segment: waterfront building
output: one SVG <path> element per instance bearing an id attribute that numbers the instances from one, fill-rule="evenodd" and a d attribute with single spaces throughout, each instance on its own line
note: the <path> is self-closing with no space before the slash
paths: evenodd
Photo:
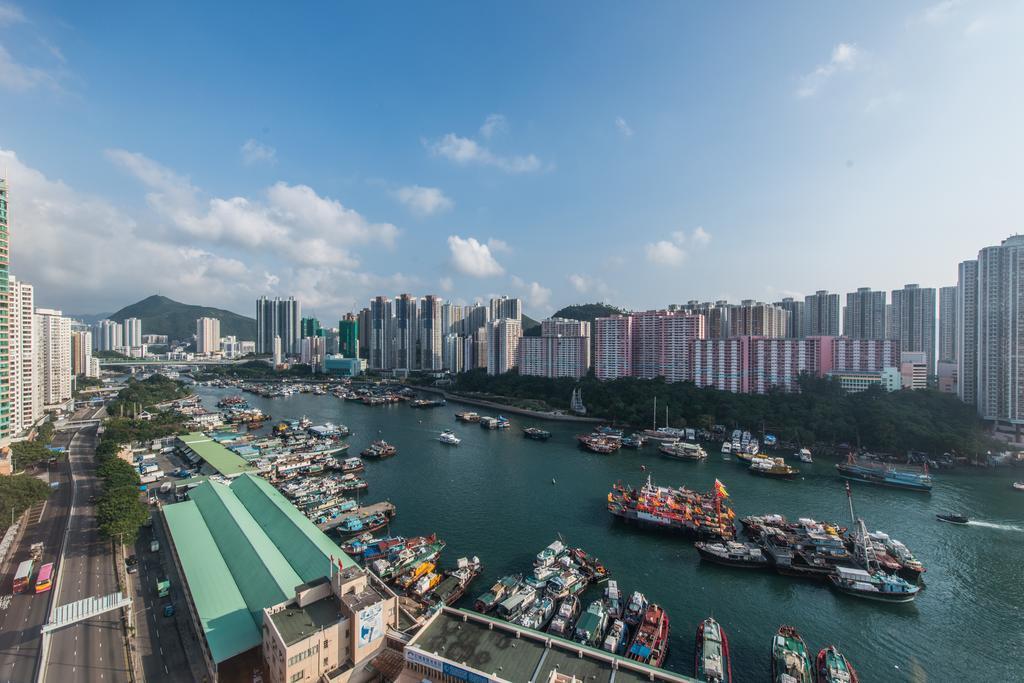
<path id="1" fill-rule="evenodd" d="M 521 321 L 515 318 L 507 317 L 502 317 L 492 321 L 487 329 L 486 356 L 487 375 L 496 375 L 508 372 L 516 365 L 519 343 L 522 336 L 522 328 Z"/>
<path id="2" fill-rule="evenodd" d="M 900 353 L 901 346 L 899 340 L 859 340 L 839 337 L 832 342 L 832 369 L 837 372 L 879 372 L 886 368 L 900 368 Z"/>
<path id="3" fill-rule="evenodd" d="M 220 322 L 218 318 L 204 317 L 196 319 L 196 339 L 195 348 L 197 354 L 210 355 L 219 351 L 221 335 L 220 332 Z"/>
<path id="4" fill-rule="evenodd" d="M 611 380 L 633 376 L 632 359 L 632 329 L 633 317 L 629 315 L 614 315 L 616 316 L 596 318 L 593 325 L 594 341 L 594 358 L 593 363 L 596 378 L 600 380 Z"/>
<path id="5" fill-rule="evenodd" d="M 786 297 L 773 305 L 788 312 L 788 319 L 786 320 L 785 335 L 786 338 L 799 338 L 803 337 L 804 322 L 804 301 L 798 301 L 791 297 Z"/>
<path id="6" fill-rule="evenodd" d="M 240 343 L 235 335 L 229 335 L 228 336 L 222 337 L 219 342 L 219 353 L 225 358 L 231 359 L 236 358 L 242 355 L 240 348 Z"/>
<path id="7" fill-rule="evenodd" d="M 35 324 L 37 335 L 37 356 L 39 363 L 38 377 L 41 403 L 45 409 L 58 407 L 68 401 L 72 396 L 71 327 L 71 319 L 63 316 L 60 310 L 37 308 L 35 314 Z"/>
<path id="8" fill-rule="evenodd" d="M 283 352 L 281 338 L 275 334 L 272 341 L 272 358 L 274 366 L 280 366 L 283 361 Z"/>
<path id="9" fill-rule="evenodd" d="M 698 387 L 708 387 L 735 393 L 748 393 L 750 385 L 749 366 L 750 336 L 725 339 L 698 339 L 693 342 L 692 364 L 693 362 L 692 380 Z"/>
<path id="10" fill-rule="evenodd" d="M 690 381 L 692 376 L 692 359 L 693 341 L 705 338 L 705 319 L 703 315 L 679 313 L 655 317 L 655 377 L 664 377 L 667 382 Z"/>
<path id="11" fill-rule="evenodd" d="M 126 318 L 122 324 L 122 330 L 123 336 L 121 345 L 127 347 L 135 347 L 142 346 L 142 321 L 138 318 Z"/>
<path id="12" fill-rule="evenodd" d="M 925 352 L 927 371 L 929 375 L 935 375 L 936 292 L 934 288 L 922 288 L 915 284 L 909 284 L 900 290 L 893 290 L 891 294 L 892 302 L 893 328 L 894 338 L 900 339 L 902 351 L 910 351 Z"/>
<path id="13" fill-rule="evenodd" d="M 515 320 L 521 322 L 522 316 L 522 301 L 518 298 L 510 298 L 506 296 L 490 299 L 489 314 L 489 320 L 493 321 L 505 318 Z"/>
<path id="14" fill-rule="evenodd" d="M 301 336 L 301 305 L 293 296 L 286 299 L 278 297 L 272 300 L 265 296 L 261 296 L 256 303 L 257 336 L 256 343 L 257 353 L 264 354 L 273 352 L 273 339 L 276 335 L 281 338 L 282 352 L 286 354 L 298 355 Z"/>
<path id="15" fill-rule="evenodd" d="M 377 296 L 370 303 L 369 358 L 368 367 L 373 370 L 392 369 L 394 365 L 393 352 L 394 348 L 392 344 L 393 334 L 394 307 L 392 301 L 388 298 L 383 296 Z"/>
<path id="16" fill-rule="evenodd" d="M 847 293 L 843 319 L 843 336 L 852 339 L 886 339 L 886 291 L 876 291 L 866 287 L 860 287 L 855 292 Z"/>
<path id="17" fill-rule="evenodd" d="M 553 378 L 560 377 L 570 377 L 578 379 L 586 375 L 590 366 L 590 338 L 591 326 L 589 322 L 558 318 L 541 321 L 541 337 L 521 337 L 518 346 L 518 365 L 520 374 Z"/>
<path id="18" fill-rule="evenodd" d="M 955 363 L 957 358 L 956 343 L 958 334 L 957 327 L 957 304 L 958 290 L 957 286 L 947 286 L 939 289 L 938 347 L 937 362 Z"/>
<path id="19" fill-rule="evenodd" d="M 923 352 L 905 352 L 901 352 L 900 367 L 901 384 L 903 388 L 914 390 L 924 389 L 927 388 L 928 375 L 927 364 L 927 355 Z"/>
<path id="20" fill-rule="evenodd" d="M 785 337 L 787 333 L 789 312 L 784 308 L 762 302 L 750 300 L 744 300 L 738 305 L 731 306 L 729 317 L 729 337 L 746 336 Z"/>
<path id="21" fill-rule="evenodd" d="M 363 307 L 357 315 L 358 349 L 358 358 L 369 359 L 371 320 L 370 307 Z"/>
<path id="22" fill-rule="evenodd" d="M 300 322 L 300 339 L 316 336 L 323 336 L 324 334 L 320 321 L 314 317 L 303 317 Z"/>
<path id="23" fill-rule="evenodd" d="M 822 372 L 822 360 L 820 350 L 824 339 L 830 344 L 831 338 L 814 337 L 802 339 L 755 338 L 751 338 L 749 350 L 750 356 L 747 370 L 750 376 L 749 383 L 749 391 L 756 393 L 765 393 L 772 389 L 780 389 L 790 392 L 799 390 L 799 379 L 801 375 L 820 376 Z"/>
<path id="24" fill-rule="evenodd" d="M 345 358 L 360 358 L 360 328 L 359 321 L 356 315 L 349 313 L 344 316 L 339 322 L 338 327 L 338 354 Z"/>
<path id="25" fill-rule="evenodd" d="M 389 369 L 412 370 L 418 368 L 418 340 L 417 336 L 418 328 L 418 299 L 410 294 L 401 294 L 395 299 L 394 308 L 393 337 L 391 341 L 393 352 L 393 363 Z"/>
<path id="26" fill-rule="evenodd" d="M 323 368 L 325 373 L 336 374 L 345 377 L 355 377 L 361 374 L 363 367 L 363 360 L 358 358 L 349 358 L 339 354 L 331 355 L 330 354 L 324 357 Z"/>
<path id="27" fill-rule="evenodd" d="M 439 371 L 444 368 L 443 359 L 443 341 L 446 331 L 442 318 L 443 304 L 440 297 L 433 295 L 426 295 L 420 302 L 418 321 L 419 355 L 419 368 L 425 371 Z"/>
<path id="28" fill-rule="evenodd" d="M 102 320 L 95 323 L 92 328 L 93 336 L 93 347 L 95 351 L 113 351 L 123 345 L 123 333 L 122 326 L 114 321 L 110 320 Z"/>
<path id="29" fill-rule="evenodd" d="M 818 290 L 815 294 L 806 296 L 804 300 L 804 329 L 803 336 L 830 336 L 835 337 L 840 335 L 840 300 L 838 294 L 829 293 L 825 290 Z"/>
<path id="30" fill-rule="evenodd" d="M 305 338 L 301 340 L 300 362 L 304 364 L 309 365 L 313 372 L 318 372 L 323 368 L 323 364 L 326 353 L 326 341 L 324 337 L 320 335 L 313 335 Z"/>
<path id="31" fill-rule="evenodd" d="M 30 428 L 41 415 L 41 398 L 38 379 L 37 336 L 34 309 L 34 289 L 32 285 L 18 280 L 10 274 L 8 286 L 8 316 L 9 381 L 10 411 L 9 432 L 11 436 L 17 435 Z"/>
<path id="32" fill-rule="evenodd" d="M 958 264 L 958 278 L 956 308 L 957 327 L 956 332 L 956 357 L 957 395 L 963 402 L 977 406 L 978 337 L 978 260 L 968 260 Z"/>

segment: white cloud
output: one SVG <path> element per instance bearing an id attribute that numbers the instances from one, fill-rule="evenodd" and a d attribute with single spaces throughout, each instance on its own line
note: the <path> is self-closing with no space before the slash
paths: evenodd
<path id="1" fill-rule="evenodd" d="M 550 308 L 550 303 L 552 292 L 549 288 L 544 287 L 539 283 L 535 281 L 527 285 L 526 297 L 526 301 L 532 310 L 546 310 Z"/>
<path id="2" fill-rule="evenodd" d="M 488 245 L 481 243 L 473 237 L 463 238 L 456 235 L 450 235 L 447 241 L 451 256 L 452 266 L 461 273 L 475 277 L 486 277 L 504 274 L 504 269 L 493 256 Z"/>
<path id="3" fill-rule="evenodd" d="M 620 116 L 615 119 L 615 125 L 616 127 L 622 135 L 628 138 L 634 136 L 634 131 L 629 125 L 623 117 Z"/>
<path id="4" fill-rule="evenodd" d="M 601 280 L 583 274 L 573 273 L 566 277 L 569 283 L 577 293 L 583 294 L 594 293 L 603 296 L 608 296 L 611 292 L 610 288 Z"/>
<path id="5" fill-rule="evenodd" d="M 511 247 L 506 241 L 493 237 L 488 239 L 487 245 L 493 253 L 507 253 L 512 251 Z"/>
<path id="6" fill-rule="evenodd" d="M 394 193 L 396 198 L 414 214 L 421 217 L 429 216 L 441 212 L 449 210 L 454 206 L 454 202 L 444 194 L 442 189 L 415 185 L 400 188 Z"/>
<path id="7" fill-rule="evenodd" d="M 962 5 L 962 0 L 944 0 L 925 9 L 922 18 L 924 22 L 933 25 L 943 23 L 954 13 L 958 6 Z"/>
<path id="8" fill-rule="evenodd" d="M 688 236 L 685 231 L 673 231 L 670 235 L 670 239 L 649 243 L 645 247 L 645 251 L 648 261 L 656 265 L 675 266 L 681 265 L 688 255 L 687 245 L 696 248 L 707 246 L 713 237 L 703 227 L 699 226 Z"/>
<path id="9" fill-rule="evenodd" d="M 533 154 L 506 156 L 496 154 L 473 139 L 459 136 L 455 133 L 448 133 L 436 140 L 423 140 L 423 143 L 434 156 L 440 156 L 460 165 L 469 165 L 488 166 L 500 169 L 508 173 L 524 173 L 540 171 L 544 168 L 541 160 Z M 480 134 L 486 139 L 506 127 L 506 120 L 502 115 L 491 114 L 481 127 Z"/>
<path id="10" fill-rule="evenodd" d="M 444 276 L 439 279 L 439 286 L 441 290 L 446 293 L 453 291 L 454 287 L 453 278 L 446 276 Z"/>
<path id="11" fill-rule="evenodd" d="M 480 128 L 480 134 L 484 139 L 489 139 L 495 134 L 507 131 L 507 121 L 503 114 L 492 113 L 488 116 Z"/>
<path id="12" fill-rule="evenodd" d="M 250 138 L 241 146 L 240 151 L 243 163 L 247 165 L 253 165 L 263 163 L 273 165 L 276 161 L 276 149 L 254 139 Z"/>
<path id="13" fill-rule="evenodd" d="M 25 20 L 24 14 L 20 8 L 12 4 L 6 3 L 0 3 L 0 26 L 24 22 Z"/>
<path id="14" fill-rule="evenodd" d="M 254 250 L 270 248 L 296 264 L 317 265 L 331 264 L 353 269 L 359 261 L 345 250 L 352 245 L 374 243 L 392 246 L 398 231 L 394 225 L 371 223 L 357 212 L 344 206 L 337 200 L 320 196 L 310 187 L 279 182 L 266 189 L 266 200 L 256 200 L 245 197 L 211 198 L 204 203 L 200 199 L 200 192 L 189 180 L 141 154 L 116 149 L 107 151 L 107 157 L 131 173 L 150 190 L 146 197 L 150 206 L 175 227 L 197 238 Z"/>
<path id="15" fill-rule="evenodd" d="M 677 266 L 682 264 L 686 257 L 686 251 L 674 242 L 666 240 L 662 240 L 654 243 L 647 244 L 645 249 L 647 258 L 651 263 L 658 265 L 673 266 Z"/>
<path id="16" fill-rule="evenodd" d="M 52 90 L 61 90 L 56 77 L 45 69 L 18 64 L 4 46 L 0 44 L 0 87 L 16 91 L 25 91 L 39 86 L 48 88 Z"/>
<path id="17" fill-rule="evenodd" d="M 856 68 L 864 55 L 856 43 L 838 43 L 833 49 L 829 62 L 818 66 L 811 72 L 803 77 L 796 94 L 801 98 L 813 97 L 835 74 L 841 71 L 851 71 Z"/>

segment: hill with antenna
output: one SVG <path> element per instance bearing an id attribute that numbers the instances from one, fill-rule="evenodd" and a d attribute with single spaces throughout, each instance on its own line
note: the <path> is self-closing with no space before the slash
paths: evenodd
<path id="1" fill-rule="evenodd" d="M 143 334 L 155 334 L 166 335 L 172 340 L 182 341 L 191 339 L 196 330 L 196 319 L 203 317 L 211 317 L 220 320 L 222 336 L 235 336 L 240 340 L 256 340 L 256 323 L 255 319 L 222 309 L 181 303 L 160 295 L 152 295 L 140 301 L 125 307 L 110 315 L 109 319 L 120 322 L 128 318 L 141 318 Z"/>

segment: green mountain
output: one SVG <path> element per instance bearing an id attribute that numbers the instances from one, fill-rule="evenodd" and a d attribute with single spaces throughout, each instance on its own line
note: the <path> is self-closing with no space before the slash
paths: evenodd
<path id="1" fill-rule="evenodd" d="M 524 336 L 540 336 L 541 328 L 540 322 L 524 314 L 521 319 L 521 323 Z"/>
<path id="2" fill-rule="evenodd" d="M 159 295 L 153 295 L 126 307 L 109 316 L 111 320 L 122 322 L 128 318 L 141 318 L 143 334 L 153 334 L 168 335 L 171 340 L 188 340 L 196 333 L 196 319 L 203 317 L 217 318 L 221 323 L 221 335 L 226 336 L 235 335 L 240 340 L 256 340 L 256 321 L 252 318 L 247 317 L 222 309 L 181 303 Z"/>
<path id="3" fill-rule="evenodd" d="M 609 304 L 599 302 L 597 303 L 579 304 L 567 306 L 556 312 L 552 317 L 557 317 L 592 322 L 599 317 L 606 317 L 618 314 L 623 314 L 627 312 Z"/>

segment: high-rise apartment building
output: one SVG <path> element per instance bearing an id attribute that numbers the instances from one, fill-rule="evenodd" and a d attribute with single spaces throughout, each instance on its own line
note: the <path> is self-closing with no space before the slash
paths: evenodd
<path id="1" fill-rule="evenodd" d="M 522 317 L 522 301 L 518 298 L 510 298 L 506 296 L 501 296 L 503 297 L 490 299 L 490 321 L 506 318 L 521 321 Z"/>
<path id="2" fill-rule="evenodd" d="M 998 246 L 986 247 L 979 252 L 977 263 L 976 310 L 976 385 L 974 389 L 978 411 L 983 419 L 1019 424 L 1024 423 L 1024 364 L 1020 360 L 1024 355 L 1024 341 L 1020 332 L 1024 323 L 1024 295 L 1021 284 L 1024 280 L 1024 236 L 1016 235 L 1006 239 Z M 965 313 L 962 324 L 965 329 L 970 326 L 970 316 Z M 957 378 L 965 385 L 968 378 L 962 374 Z M 966 344 L 961 347 L 962 355 L 967 356 Z"/>
<path id="3" fill-rule="evenodd" d="M 377 370 L 394 368 L 394 348 L 392 343 L 394 318 L 394 304 L 388 297 L 378 296 L 371 301 L 370 307 L 369 353 L 368 364 L 369 368 Z"/>
<path id="4" fill-rule="evenodd" d="M 395 300 L 394 304 L 393 347 L 393 369 L 412 370 L 418 368 L 418 340 L 417 336 L 418 324 L 418 299 L 410 294 L 401 294 Z"/>
<path id="5" fill-rule="evenodd" d="M 936 292 L 934 288 L 922 288 L 915 284 L 909 284 L 900 290 L 893 290 L 891 294 L 894 338 L 899 339 L 902 351 L 917 351 L 926 353 L 928 375 L 935 375 Z"/>
<path id="6" fill-rule="evenodd" d="M 301 319 L 300 324 L 300 339 L 317 336 L 324 336 L 323 329 L 319 320 L 314 317 L 306 317 Z"/>
<path id="7" fill-rule="evenodd" d="M 938 362 L 955 363 L 957 359 L 957 304 L 958 290 L 957 286 L 948 286 L 939 288 L 938 350 Z"/>
<path id="8" fill-rule="evenodd" d="M 130 348 L 142 346 L 142 321 L 138 318 L 128 318 L 123 321 L 122 326 L 123 336 L 121 345 Z"/>
<path id="9" fill-rule="evenodd" d="M 815 294 L 806 296 L 804 300 L 804 336 L 840 336 L 840 302 L 839 295 L 828 292 L 824 290 L 819 290 Z"/>
<path id="10" fill-rule="evenodd" d="M 338 345 L 338 352 L 343 358 L 355 359 L 360 357 L 360 327 L 358 317 L 350 313 L 344 316 L 339 322 L 338 333 L 339 342 Z"/>
<path id="11" fill-rule="evenodd" d="M 38 374 L 42 405 L 46 407 L 59 405 L 69 400 L 72 394 L 71 331 L 71 320 L 63 316 L 60 310 L 37 308 L 35 318 L 37 337 L 37 356 L 39 368 Z"/>
<path id="12" fill-rule="evenodd" d="M 886 339 L 886 291 L 874 291 L 867 287 L 862 287 L 851 293 L 847 293 L 843 321 L 843 335 L 852 339 Z"/>
<path id="13" fill-rule="evenodd" d="M 72 331 L 72 373 L 76 376 L 85 376 L 89 375 L 91 371 L 92 351 L 92 335 L 90 331 Z"/>
<path id="14" fill-rule="evenodd" d="M 522 336 L 522 326 L 520 320 L 512 317 L 502 317 L 491 322 L 488 329 L 486 351 L 487 360 L 486 365 L 488 375 L 504 374 L 516 366 L 519 342 Z"/>
<path id="15" fill-rule="evenodd" d="M 301 305 L 294 297 L 270 299 L 263 295 L 256 303 L 257 338 L 256 343 L 257 353 L 264 354 L 273 352 L 273 338 L 276 336 L 281 338 L 282 353 L 287 354 L 298 355 L 300 350 L 301 332 Z"/>
<path id="16" fill-rule="evenodd" d="M 518 346 L 518 365 L 520 374 L 553 378 L 563 377 L 582 378 L 590 369 L 590 346 L 591 326 L 590 322 L 559 318 L 552 318 L 541 322 L 541 337 L 521 337 Z"/>
<path id="17" fill-rule="evenodd" d="M 196 319 L 196 353 L 207 355 L 218 352 L 220 348 L 220 322 L 218 318 L 205 317 Z"/>
<path id="18" fill-rule="evenodd" d="M 301 341 L 300 362 L 310 366 L 313 372 L 319 372 L 323 370 L 324 362 L 326 355 L 326 341 L 324 337 L 320 335 L 306 336 Z"/>
<path id="19" fill-rule="evenodd" d="M 370 347 L 371 315 L 369 306 L 361 309 L 357 317 L 358 327 L 358 357 L 368 359 Z"/>
<path id="20" fill-rule="evenodd" d="M 461 329 L 459 326 L 463 318 L 463 306 L 448 301 L 441 305 L 441 323 L 444 336 L 453 332 L 457 333 Z"/>
<path id="21" fill-rule="evenodd" d="M 113 351 L 124 346 L 123 326 L 115 321 L 109 320 L 102 320 L 95 323 L 92 327 L 92 331 L 93 349 L 100 352 Z"/>
<path id="22" fill-rule="evenodd" d="M 727 301 L 721 300 L 714 302 L 700 302 L 692 300 L 677 308 L 676 312 L 704 315 L 705 321 L 705 330 L 707 338 L 726 338 L 730 336 L 731 315 L 733 307 Z"/>
<path id="23" fill-rule="evenodd" d="M 789 312 L 784 308 L 771 304 L 749 300 L 744 300 L 738 305 L 732 306 L 729 315 L 729 337 L 748 336 L 762 336 L 776 338 L 786 337 L 789 324 Z"/>
<path id="24" fill-rule="evenodd" d="M 464 335 L 469 335 L 481 328 L 486 327 L 491 320 L 490 309 L 482 304 L 477 303 L 464 307 L 463 312 L 463 317 L 459 324 L 459 331 Z"/>
<path id="25" fill-rule="evenodd" d="M 785 334 L 785 338 L 800 338 L 803 336 L 804 324 L 804 301 L 798 301 L 791 297 L 787 297 L 773 305 L 788 312 L 788 320 L 786 321 Z"/>
<path id="26" fill-rule="evenodd" d="M 0 448 L 6 449 L 12 430 L 11 379 L 12 372 L 10 342 L 10 316 L 11 306 L 9 285 L 9 193 L 6 178 L 0 178 Z"/>
<path id="27" fill-rule="evenodd" d="M 960 263 L 958 267 L 958 279 L 956 305 L 956 385 L 958 397 L 966 403 L 977 406 L 978 338 L 978 260 L 969 260 Z"/>
<path id="28" fill-rule="evenodd" d="M 418 321 L 419 355 L 419 368 L 425 371 L 439 371 L 443 369 L 443 341 L 445 333 L 442 314 L 444 305 L 440 297 L 433 295 L 426 295 L 420 302 Z"/>
<path id="29" fill-rule="evenodd" d="M 10 395 L 10 435 L 18 435 L 33 425 L 41 415 L 41 400 L 38 378 L 38 360 L 33 286 L 9 275 L 8 296 Z"/>
<path id="30" fill-rule="evenodd" d="M 611 380 L 633 376 L 632 358 L 633 340 L 633 317 L 629 315 L 618 315 L 595 319 L 593 327 L 594 339 L 594 369 L 596 378 L 600 380 Z"/>
<path id="31" fill-rule="evenodd" d="M 898 340 L 866 340 L 858 339 L 838 338 L 833 341 L 832 370 L 839 372 L 880 372 L 887 368 L 899 368 L 901 355 L 900 344 Z"/>

